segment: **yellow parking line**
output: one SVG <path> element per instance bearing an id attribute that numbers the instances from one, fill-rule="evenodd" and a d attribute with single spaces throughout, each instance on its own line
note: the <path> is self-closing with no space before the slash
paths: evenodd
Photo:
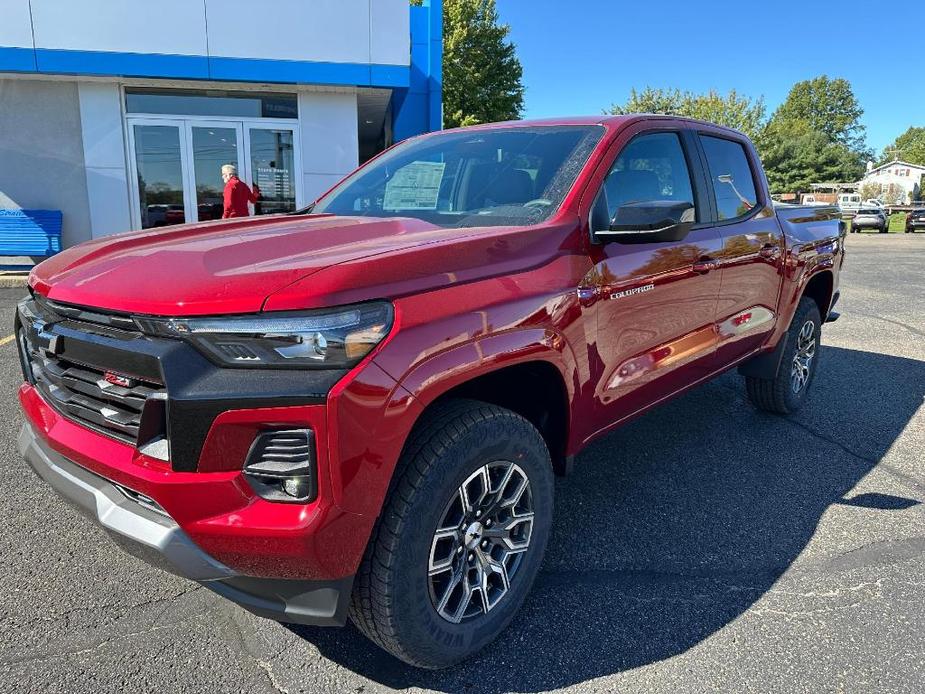
<path id="1" fill-rule="evenodd" d="M 9 335 L 9 336 L 1 338 L 0 339 L 0 346 L 2 346 L 8 343 L 13 341 L 15 337 L 14 335 Z"/>

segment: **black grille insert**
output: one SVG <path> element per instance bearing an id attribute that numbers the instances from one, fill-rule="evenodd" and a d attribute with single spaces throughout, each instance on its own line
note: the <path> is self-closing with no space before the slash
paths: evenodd
<path id="1" fill-rule="evenodd" d="M 62 354 L 57 346 L 59 338 L 45 331 L 45 327 L 61 320 L 60 314 L 49 314 L 49 301 L 42 304 L 33 301 L 20 306 L 23 323 L 19 339 L 25 363 L 27 376 L 46 400 L 66 417 L 117 439 L 138 446 L 164 437 L 166 424 L 165 409 L 167 395 L 165 385 L 154 381 L 120 373 L 105 366 L 81 363 L 68 358 L 67 348 Z M 86 326 L 85 332 L 94 333 L 101 329 L 116 332 L 124 332 L 116 328 L 70 321 L 69 328 L 79 330 Z M 134 334 L 125 332 L 126 338 L 134 338 Z"/>

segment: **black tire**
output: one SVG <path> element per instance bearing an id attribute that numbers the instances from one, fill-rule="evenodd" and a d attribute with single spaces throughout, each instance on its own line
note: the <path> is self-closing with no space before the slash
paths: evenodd
<path id="1" fill-rule="evenodd" d="M 879 229 L 879 233 L 887 233 L 888 231 L 887 227 L 883 226 L 882 225 Z"/>
<path id="2" fill-rule="evenodd" d="M 768 412 L 786 415 L 794 412 L 802 406 L 806 398 L 819 363 L 821 327 L 821 319 L 819 309 L 815 301 L 808 297 L 803 297 L 799 303 L 789 329 L 783 338 L 786 342 L 777 373 L 774 378 L 768 379 L 750 376 L 746 376 L 746 388 L 749 399 L 758 409 Z M 812 322 L 813 354 L 808 363 L 808 372 L 798 391 L 792 380 L 795 359 L 799 350 L 800 336 L 808 322 Z"/>
<path id="3" fill-rule="evenodd" d="M 459 663 L 493 641 L 507 626 L 525 599 L 539 570 L 552 523 L 554 479 L 549 450 L 537 429 L 516 412 L 472 400 L 451 400 L 424 414 L 422 421 L 414 428 L 396 471 L 396 477 L 355 580 L 349 618 L 373 642 L 411 666 L 436 669 Z M 466 603 L 477 612 L 454 624 L 438 612 L 430 573 L 437 546 L 437 527 L 446 527 L 446 516 L 455 500 L 462 499 L 461 487 L 476 471 L 511 464 L 529 482 L 527 488 L 532 503 L 533 520 L 527 533 L 527 549 L 511 570 L 509 588 L 485 611 L 481 594 L 469 593 L 472 602 Z M 469 576 L 473 565 L 469 558 L 477 552 L 476 564 L 495 550 L 479 553 L 479 535 L 473 552 L 455 544 L 449 549 L 449 562 L 461 567 L 458 574 Z M 506 482 L 501 482 L 497 497 L 504 497 Z M 459 583 L 461 605 L 467 584 Z M 507 513 L 515 516 L 519 500 Z M 446 541 L 460 543 L 470 535 Z M 455 578 L 458 570 L 453 567 L 450 576 Z"/>

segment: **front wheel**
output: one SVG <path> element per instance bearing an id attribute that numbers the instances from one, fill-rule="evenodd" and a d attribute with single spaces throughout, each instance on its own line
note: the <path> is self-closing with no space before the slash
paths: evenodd
<path id="1" fill-rule="evenodd" d="M 746 389 L 750 400 L 758 409 L 779 414 L 789 414 L 799 409 L 805 400 L 818 366 L 821 334 L 821 318 L 818 306 L 812 298 L 804 297 L 800 301 L 788 331 L 781 339 L 786 341 L 776 376 L 770 379 L 746 376 Z"/>
<path id="2" fill-rule="evenodd" d="M 541 564 L 553 517 L 553 474 L 549 452 L 541 435 L 526 419 L 511 411 L 476 401 L 456 400 L 437 405 L 414 430 L 396 472 L 397 476 L 355 581 L 350 614 L 352 621 L 375 643 L 410 665 L 427 668 L 444 668 L 465 659 L 495 639 L 507 626 L 527 596 Z"/>

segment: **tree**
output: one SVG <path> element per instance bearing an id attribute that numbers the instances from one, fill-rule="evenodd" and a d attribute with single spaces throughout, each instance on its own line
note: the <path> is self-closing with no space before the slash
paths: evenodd
<path id="1" fill-rule="evenodd" d="M 635 89 L 631 90 L 629 99 L 623 104 L 613 104 L 609 112 L 616 115 L 631 113 L 655 113 L 695 118 L 715 123 L 738 130 L 753 138 L 758 137 L 764 125 L 765 115 L 765 105 L 762 97 L 755 99 L 740 95 L 734 89 L 723 96 L 714 90 L 702 94 L 676 89 L 663 90 L 647 87 L 640 92 Z"/>
<path id="2" fill-rule="evenodd" d="M 925 127 L 911 127 L 895 139 L 884 151 L 884 155 L 880 159 L 881 164 L 896 159 L 900 159 L 909 163 L 925 165 Z"/>
<path id="3" fill-rule="evenodd" d="M 869 181 L 862 184 L 858 191 L 862 200 L 875 199 L 879 197 L 882 191 L 882 185 L 873 181 Z"/>
<path id="4" fill-rule="evenodd" d="M 863 112 L 853 93 L 849 81 L 839 78 L 831 79 L 824 75 L 800 82 L 793 86 L 783 104 L 775 111 L 758 140 L 758 145 L 773 192 L 799 192 L 809 190 L 809 184 L 815 182 L 856 181 L 863 175 L 864 165 L 872 155 L 865 145 L 865 130 L 859 120 Z"/>
<path id="5" fill-rule="evenodd" d="M 849 82 L 841 78 L 831 79 L 825 75 L 799 82 L 792 87 L 785 101 L 774 113 L 771 120 L 778 122 L 804 122 L 813 130 L 823 133 L 832 141 L 846 146 L 849 150 L 861 152 L 865 150 L 865 128 L 860 122 L 863 111 L 854 95 Z"/>
<path id="6" fill-rule="evenodd" d="M 895 183 L 891 183 L 882 187 L 881 193 L 879 197 L 884 204 L 889 205 L 905 204 L 910 196 L 907 193 L 901 186 Z"/>
<path id="7" fill-rule="evenodd" d="M 858 152 L 853 152 L 844 145 L 833 141 L 824 133 L 813 129 L 804 121 L 776 122 L 772 119 L 760 138 L 762 159 L 772 193 L 809 191 L 812 183 L 836 181 L 856 181 L 863 175 L 864 159 Z"/>
<path id="8" fill-rule="evenodd" d="M 523 110 L 524 90 L 522 83 L 522 67 L 513 44 L 509 40 L 510 27 L 499 23 L 495 0 L 444 0 L 443 10 L 444 24 L 443 89 L 444 126 L 449 128 L 488 122 L 519 119 Z M 420 0 L 412 0 L 412 4 L 420 4 Z"/>

